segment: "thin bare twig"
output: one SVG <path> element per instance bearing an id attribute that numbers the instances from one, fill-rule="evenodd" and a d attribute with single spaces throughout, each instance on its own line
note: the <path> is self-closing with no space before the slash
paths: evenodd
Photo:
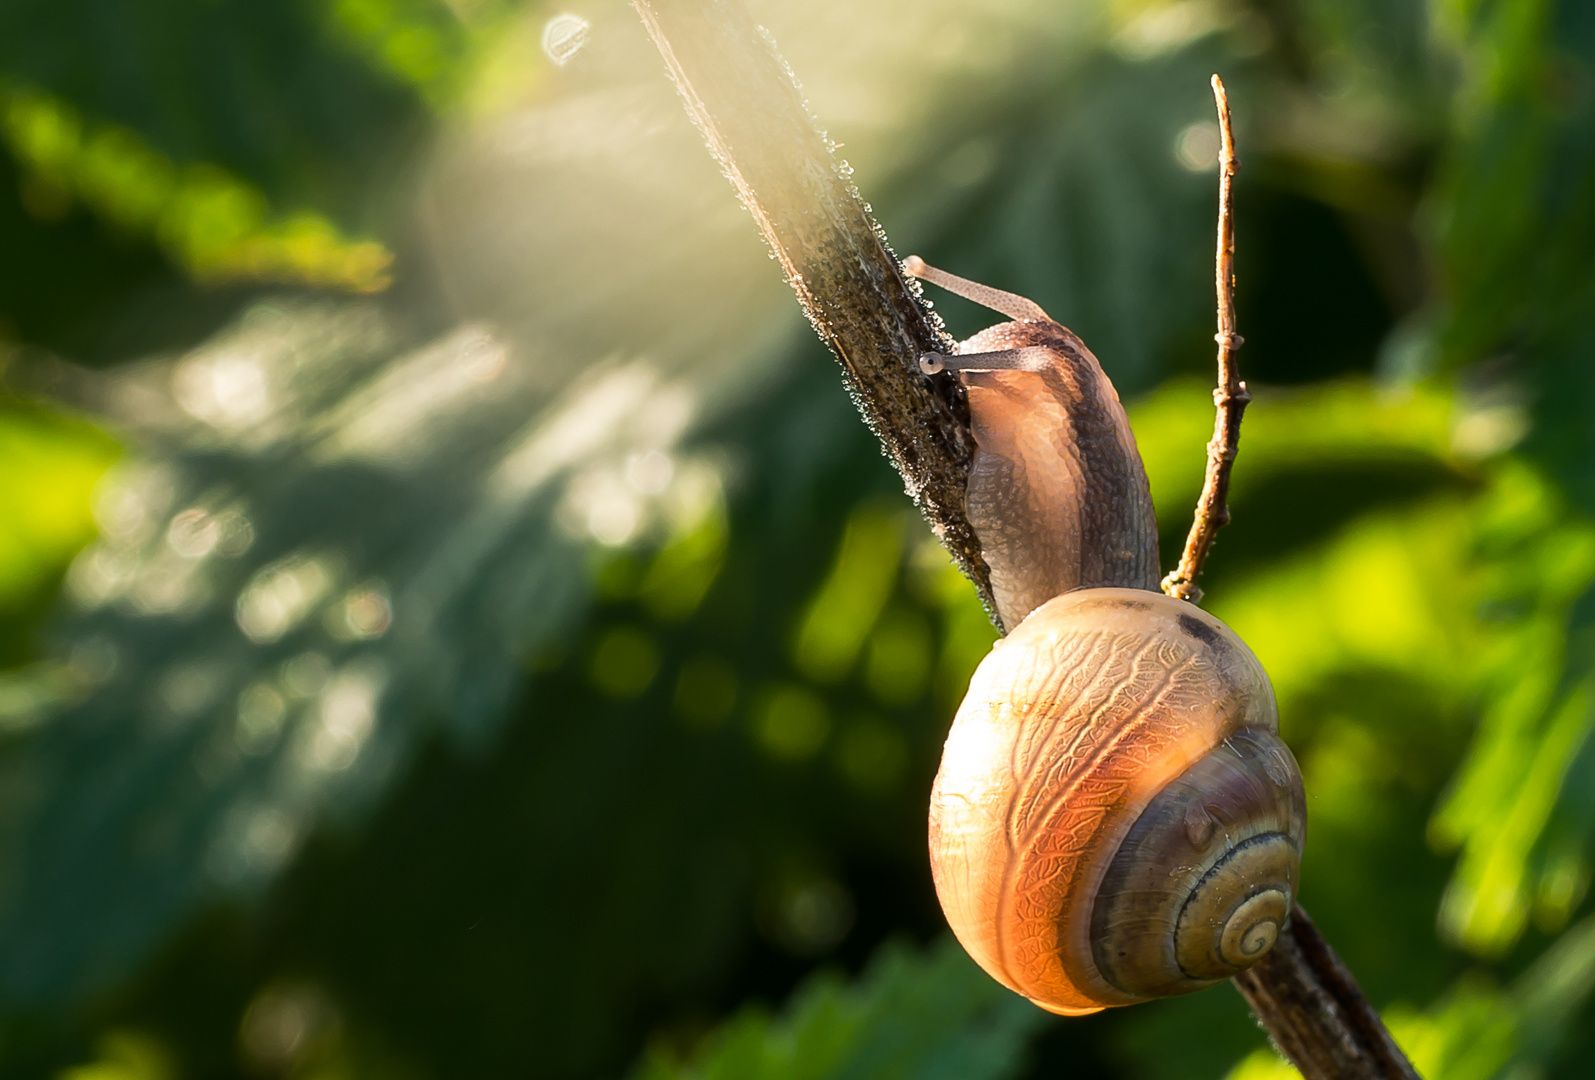
<path id="1" fill-rule="evenodd" d="M 1297 1066 L 1306 1080 L 1337 1080 L 1348 1077 L 1376 1077 L 1382 1080 L 1420 1080 L 1341 960 L 1299 905 L 1271 952 L 1232 980 L 1270 1035 L 1277 1049 Z M 1218 530 L 1230 522 L 1227 495 L 1244 412 L 1251 398 L 1240 376 L 1235 354 L 1244 341 L 1236 332 L 1234 304 L 1233 180 L 1238 167 L 1229 105 L 1222 79 L 1215 73 L 1211 80 L 1220 128 L 1219 169 L 1220 173 L 1216 263 L 1218 385 L 1213 393 L 1216 411 L 1214 433 L 1208 447 L 1204 485 L 1180 562 L 1160 584 L 1167 595 L 1194 603 L 1203 595 L 1195 583 Z"/>
<path id="2" fill-rule="evenodd" d="M 1210 79 L 1218 113 L 1221 140 L 1219 155 L 1219 211 L 1216 261 L 1218 385 L 1214 392 L 1216 411 L 1214 434 L 1209 444 L 1204 485 L 1179 564 L 1161 583 L 1164 593 L 1195 604 L 1203 593 L 1195 583 L 1218 530 L 1230 521 L 1226 500 L 1245 407 L 1251 399 L 1244 382 L 1240 380 L 1235 354 L 1244 341 L 1236 332 L 1234 302 L 1233 180 L 1239 165 L 1235 152 L 1229 105 L 1221 78 L 1216 74 Z"/>
<path id="3" fill-rule="evenodd" d="M 965 406 L 955 380 L 942 375 L 928 381 L 917 372 L 920 355 L 952 348 L 905 281 L 896 260 L 813 124 L 785 64 L 737 0 L 633 0 L 693 117 L 775 253 L 812 324 L 835 353 L 860 409 L 928 520 L 991 607 L 989 572 L 963 508 L 972 445 Z M 1263 1026 L 1309 1080 L 1417 1080 L 1344 967 L 1299 908 L 1269 956 L 1235 980 Z M 1206 538 L 1191 559 L 1193 578 L 1218 523 L 1246 394 L 1233 369 L 1234 321 L 1230 292 L 1232 248 L 1229 187 L 1235 163 L 1221 83 L 1214 79 L 1225 139 L 1220 242 L 1220 416 L 1209 461 Z"/>

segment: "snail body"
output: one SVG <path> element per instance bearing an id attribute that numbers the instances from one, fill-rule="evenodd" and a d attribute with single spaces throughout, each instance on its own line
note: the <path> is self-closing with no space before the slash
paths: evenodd
<path id="1" fill-rule="evenodd" d="M 1159 574 L 1156 522 L 1147 478 L 1125 413 L 1113 387 L 1095 357 L 1071 331 L 1050 320 L 1002 323 L 967 340 L 959 351 L 975 355 L 1010 349 L 1043 349 L 1049 360 L 1036 370 L 965 371 L 964 377 L 976 447 L 966 498 L 967 512 L 992 571 L 992 587 L 1005 625 L 1011 627 L 1036 607 L 1071 589 L 1115 585 L 1156 590 Z"/>
<path id="2" fill-rule="evenodd" d="M 947 274 L 912 256 L 904 263 L 907 271 L 1013 317 L 962 342 L 953 356 L 931 354 L 920 362 L 926 372 L 956 371 L 965 386 L 976 447 L 966 493 L 966 510 L 988 564 L 999 619 L 1010 631 L 1031 611 L 1061 593 L 1081 587 L 1118 586 L 1156 590 L 1159 570 L 1156 521 L 1147 478 L 1127 417 L 1113 385 L 1083 341 L 1027 299 Z"/>
<path id="3" fill-rule="evenodd" d="M 961 344 L 955 355 L 922 360 L 925 371 L 956 370 L 967 388 L 976 452 L 969 483 L 968 511 L 990 568 L 998 616 L 1010 632 L 979 665 L 951 729 L 931 797 L 929 836 L 933 877 L 949 925 L 971 956 L 996 979 L 1050 1011 L 1074 1015 L 1200 989 L 1244 970 L 1271 949 L 1295 902 L 1306 807 L 1299 769 L 1279 736 L 1274 692 L 1259 661 L 1232 630 L 1196 606 L 1157 593 L 1156 525 L 1144 470 L 1119 399 L 1089 349 L 1031 302 L 909 262 L 906 269 L 1014 317 Z"/>

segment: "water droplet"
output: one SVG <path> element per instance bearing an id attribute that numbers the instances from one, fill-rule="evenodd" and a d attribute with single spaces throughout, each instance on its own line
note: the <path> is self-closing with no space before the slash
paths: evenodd
<path id="1" fill-rule="evenodd" d="M 553 17 L 545 26 L 542 38 L 542 47 L 546 55 L 558 66 L 564 66 L 584 47 L 592 25 L 580 16 L 566 13 Z"/>

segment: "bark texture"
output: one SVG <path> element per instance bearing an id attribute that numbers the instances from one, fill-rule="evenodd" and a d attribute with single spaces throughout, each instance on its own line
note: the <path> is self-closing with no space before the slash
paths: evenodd
<path id="1" fill-rule="evenodd" d="M 987 569 L 965 511 L 964 496 L 973 451 L 962 388 L 953 375 L 924 376 L 918 358 L 926 352 L 951 353 L 953 345 L 938 321 L 920 303 L 917 283 L 912 285 L 805 104 L 794 76 L 739 0 L 634 0 L 634 6 L 659 50 L 691 116 L 768 243 L 810 322 L 838 360 L 857 406 L 933 530 L 977 588 L 989 611 L 994 610 Z"/>

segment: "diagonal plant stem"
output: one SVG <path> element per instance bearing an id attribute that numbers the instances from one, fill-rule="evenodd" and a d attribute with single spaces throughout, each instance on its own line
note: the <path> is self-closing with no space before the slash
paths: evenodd
<path id="1" fill-rule="evenodd" d="M 996 611 L 985 560 L 963 505 L 973 448 L 962 386 L 954 376 L 921 377 L 918 364 L 921 354 L 954 352 L 952 340 L 919 301 L 919 287 L 906 279 L 884 236 L 833 157 L 831 144 L 815 126 L 787 66 L 738 0 L 632 0 L 660 52 L 691 117 L 769 245 L 811 324 L 839 361 L 854 401 L 925 518 L 978 590 L 988 612 Z"/>
<path id="2" fill-rule="evenodd" d="M 952 344 L 905 279 L 895 257 L 807 111 L 791 72 L 739 0 L 633 0 L 693 119 L 770 246 L 812 324 L 837 357 L 858 407 L 936 533 L 993 610 L 988 570 L 963 506 L 972 446 L 964 400 L 955 378 L 921 376 L 917 360 L 924 352 L 950 353 Z M 1269 955 L 1235 980 L 1263 1027 L 1309 1080 L 1418 1080 L 1350 975 L 1300 908 Z M 1230 364 L 1223 386 L 1241 392 L 1233 368 L 1233 309 L 1220 319 L 1220 365 Z M 1220 281 L 1230 279 L 1231 238 L 1220 235 Z"/>
<path id="3" fill-rule="evenodd" d="M 1205 479 L 1190 532 L 1177 567 L 1161 583 L 1165 594 L 1194 603 L 1200 600 L 1202 591 L 1195 583 L 1218 530 L 1231 520 L 1226 502 L 1231 469 L 1236 458 L 1242 418 L 1251 397 L 1240 377 L 1235 354 L 1244 341 L 1236 332 L 1234 301 L 1233 181 L 1239 165 L 1235 150 L 1229 104 L 1221 78 L 1214 74 L 1211 83 L 1218 114 L 1221 139 L 1219 157 L 1219 205 L 1216 260 L 1218 387 L 1213 391 L 1216 410 L 1214 434 L 1208 446 Z"/>

